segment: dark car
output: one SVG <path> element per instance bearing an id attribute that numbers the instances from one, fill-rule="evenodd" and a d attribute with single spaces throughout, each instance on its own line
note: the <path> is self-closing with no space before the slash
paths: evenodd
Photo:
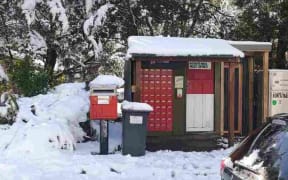
<path id="1" fill-rule="evenodd" d="M 221 180 L 252 180 L 256 179 L 263 180 L 288 180 L 288 114 L 279 114 L 272 117 L 270 117 L 267 123 L 254 131 L 242 141 L 236 149 L 226 158 L 221 162 Z"/>

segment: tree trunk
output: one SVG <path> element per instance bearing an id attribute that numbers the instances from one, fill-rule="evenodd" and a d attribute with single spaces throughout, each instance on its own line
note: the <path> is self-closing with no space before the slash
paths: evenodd
<path id="1" fill-rule="evenodd" d="M 49 47 L 47 50 L 47 58 L 45 64 L 45 70 L 48 72 L 49 78 L 50 83 L 53 79 L 53 72 L 56 62 L 57 56 L 57 52 L 55 48 L 53 47 Z"/>

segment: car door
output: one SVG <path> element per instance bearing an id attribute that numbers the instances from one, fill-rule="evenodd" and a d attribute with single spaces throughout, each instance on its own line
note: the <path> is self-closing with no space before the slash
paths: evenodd
<path id="1" fill-rule="evenodd" d="M 260 132 L 252 144 L 247 154 L 243 158 L 238 161 L 235 161 L 234 165 L 236 165 L 232 172 L 238 175 L 244 179 L 256 179 L 261 178 L 269 180 L 278 179 L 288 179 L 288 127 L 286 121 L 279 119 L 275 119 Z"/>

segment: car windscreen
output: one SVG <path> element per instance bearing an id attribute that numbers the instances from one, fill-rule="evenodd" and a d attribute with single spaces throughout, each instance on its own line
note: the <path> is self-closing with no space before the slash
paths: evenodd
<path id="1" fill-rule="evenodd" d="M 276 123 L 271 123 L 264 128 L 252 144 L 252 145 L 246 156 L 243 157 L 239 162 L 252 169 L 256 171 L 260 174 L 268 179 L 287 179 L 288 177 L 288 127 L 286 124 Z"/>

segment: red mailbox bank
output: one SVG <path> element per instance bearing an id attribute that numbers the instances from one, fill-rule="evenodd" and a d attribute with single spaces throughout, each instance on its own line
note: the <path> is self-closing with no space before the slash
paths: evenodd
<path id="1" fill-rule="evenodd" d="M 106 88 L 99 87 L 95 88 L 91 88 L 90 95 L 90 120 L 114 120 L 118 118 L 117 109 L 117 101 L 118 103 L 117 97 L 116 88 Z"/>

